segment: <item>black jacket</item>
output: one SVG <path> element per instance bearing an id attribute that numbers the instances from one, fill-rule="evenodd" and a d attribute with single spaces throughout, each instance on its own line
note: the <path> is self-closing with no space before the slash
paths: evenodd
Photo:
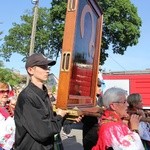
<path id="1" fill-rule="evenodd" d="M 45 86 L 43 86 L 43 90 L 42 90 L 30 82 L 28 86 L 19 94 L 16 106 L 15 111 L 14 117 L 16 126 L 15 143 L 15 149 L 18 150 L 52 150 L 54 149 L 53 144 L 54 146 L 54 134 L 60 132 L 62 125 L 63 118 L 59 115 L 55 116 L 54 115 L 50 101 L 48 95 L 47 90 Z"/>

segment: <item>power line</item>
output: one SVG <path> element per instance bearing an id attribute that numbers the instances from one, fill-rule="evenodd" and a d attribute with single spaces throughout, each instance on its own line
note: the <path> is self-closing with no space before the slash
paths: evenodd
<path id="1" fill-rule="evenodd" d="M 109 57 L 117 64 L 123 69 L 125 70 L 123 71 L 128 71 L 119 63 L 109 54 Z"/>

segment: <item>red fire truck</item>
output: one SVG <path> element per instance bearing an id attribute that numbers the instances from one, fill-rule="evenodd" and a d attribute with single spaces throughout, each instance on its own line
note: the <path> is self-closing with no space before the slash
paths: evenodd
<path id="1" fill-rule="evenodd" d="M 119 87 L 123 88 L 127 90 L 128 94 L 135 93 L 139 93 L 143 96 L 142 97 L 144 109 L 150 109 L 150 71 L 148 68 L 147 70 L 141 71 L 133 71 L 115 72 L 103 73 L 103 79 L 105 84 L 104 91 L 109 88 L 112 87 Z"/>

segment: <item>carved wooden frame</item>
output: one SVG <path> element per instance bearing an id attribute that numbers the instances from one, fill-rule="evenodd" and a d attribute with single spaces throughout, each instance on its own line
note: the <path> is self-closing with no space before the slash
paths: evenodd
<path id="1" fill-rule="evenodd" d="M 76 107 L 90 107 L 96 105 L 96 93 L 98 73 L 100 53 L 100 49 L 102 32 L 103 14 L 100 8 L 95 0 L 68 0 L 67 10 L 66 15 L 64 35 L 63 41 L 62 52 L 59 80 L 57 96 L 57 100 L 56 107 L 64 109 Z"/>

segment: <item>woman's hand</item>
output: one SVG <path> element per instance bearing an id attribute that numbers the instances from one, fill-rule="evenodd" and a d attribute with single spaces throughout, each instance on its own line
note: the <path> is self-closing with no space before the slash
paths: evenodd
<path id="1" fill-rule="evenodd" d="M 139 123 L 141 118 L 143 117 L 135 114 L 132 114 L 130 118 L 130 129 L 133 130 L 138 130 Z"/>

